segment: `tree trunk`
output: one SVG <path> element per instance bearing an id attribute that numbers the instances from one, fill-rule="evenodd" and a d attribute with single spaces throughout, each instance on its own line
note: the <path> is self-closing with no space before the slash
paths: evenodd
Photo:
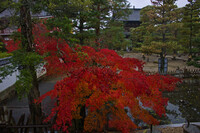
<path id="1" fill-rule="evenodd" d="M 83 22 L 84 23 L 82 16 L 81 18 L 81 14 L 80 16 L 80 24 L 79 28 L 80 32 L 80 36 L 79 41 L 80 39 L 80 45 L 83 45 L 84 43 L 84 39 L 83 34 L 84 30 L 83 32 L 84 26 Z"/>
<path id="2" fill-rule="evenodd" d="M 160 74 L 163 74 L 164 72 L 164 62 L 165 58 L 164 53 L 164 48 L 161 49 L 162 52 L 160 54 L 161 61 Z"/>
<path id="3" fill-rule="evenodd" d="M 101 22 L 100 18 L 100 14 L 98 14 L 97 17 L 98 22 L 97 23 L 95 28 L 96 34 L 96 39 L 95 40 L 97 45 L 99 45 L 100 42 L 99 42 L 100 28 L 100 20 Z M 97 7 L 97 11 L 100 12 L 100 4 L 98 4 Z"/>
<path id="4" fill-rule="evenodd" d="M 166 48 L 162 47 L 161 50 L 160 56 L 161 60 L 161 66 L 160 71 L 162 75 L 164 73 L 164 69 L 165 61 L 164 63 L 165 60 Z M 162 19 L 163 17 L 162 24 L 165 25 L 166 25 L 166 23 L 164 19 L 165 17 L 165 10 L 163 6 L 162 15 Z M 165 28 L 162 34 L 162 42 L 165 43 L 165 38 L 166 40 L 165 35 L 166 31 Z"/>
<path id="5" fill-rule="evenodd" d="M 32 27 L 30 11 L 30 9 L 29 5 L 28 0 L 22 0 L 21 3 L 22 4 L 20 8 L 20 17 L 21 33 L 22 49 L 26 52 L 33 52 L 33 42 Z M 28 99 L 29 107 L 31 118 L 32 124 L 41 124 L 42 122 L 42 117 L 41 104 L 36 104 L 34 103 L 34 99 L 38 99 L 40 96 L 39 87 L 38 89 L 38 84 L 35 67 L 32 65 L 23 66 L 25 67 L 23 68 L 26 69 L 31 72 L 32 76 L 32 88 L 30 88 L 28 95 Z M 40 132 L 35 130 L 34 130 L 34 132 Z"/>
<path id="6" fill-rule="evenodd" d="M 29 71 L 31 71 L 33 80 L 32 83 L 33 86 L 30 90 L 28 94 L 29 107 L 30 111 L 33 124 L 41 124 L 42 116 L 41 104 L 36 104 L 34 103 L 34 99 L 38 99 L 40 96 L 40 94 L 38 84 L 36 72 L 34 67 L 33 66 L 29 66 Z"/>
<path id="7" fill-rule="evenodd" d="M 192 52 L 192 41 L 193 33 L 192 35 L 193 29 L 193 24 L 192 26 L 193 20 L 192 22 L 193 17 L 192 12 L 193 14 L 193 4 L 191 3 L 192 6 L 190 18 L 191 19 L 190 32 L 189 45 L 189 55 L 188 62 L 192 61 L 191 60 Z"/>
<path id="8" fill-rule="evenodd" d="M 81 116 L 82 117 L 80 121 L 81 121 L 81 129 L 83 133 L 84 129 L 84 124 L 86 116 L 86 109 L 85 105 L 81 107 L 80 117 Z"/>

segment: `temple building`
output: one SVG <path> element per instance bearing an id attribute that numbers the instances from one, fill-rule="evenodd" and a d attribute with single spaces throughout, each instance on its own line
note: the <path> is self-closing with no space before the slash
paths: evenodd
<path id="1" fill-rule="evenodd" d="M 0 24 L 1 22 L 0 31 L 0 41 L 1 39 L 5 40 L 9 40 L 11 38 L 9 38 L 12 33 L 18 29 L 18 27 L 13 25 L 10 25 L 9 22 L 10 16 L 11 18 L 14 14 L 14 11 L 13 10 L 8 8 L 9 9 L 6 9 L 0 13 Z M 51 16 L 47 13 L 48 12 L 43 11 L 42 11 L 39 13 L 30 15 L 34 18 L 44 18 L 53 17 Z"/>
<path id="2" fill-rule="evenodd" d="M 141 9 L 137 8 L 132 7 L 134 8 L 130 9 L 132 12 L 131 13 L 127 18 L 119 19 L 119 21 L 123 21 L 124 24 L 125 34 L 127 38 L 130 36 L 130 30 L 131 28 L 135 28 L 139 26 L 140 26 L 141 23 L 140 18 L 140 13 Z"/>

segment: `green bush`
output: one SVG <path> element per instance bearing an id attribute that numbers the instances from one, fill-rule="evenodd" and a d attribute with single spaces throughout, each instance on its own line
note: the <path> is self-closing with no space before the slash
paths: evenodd
<path id="1" fill-rule="evenodd" d="M 4 53 L 0 52 L 0 58 L 5 58 L 13 55 L 11 54 L 13 53 L 2 52 Z"/>

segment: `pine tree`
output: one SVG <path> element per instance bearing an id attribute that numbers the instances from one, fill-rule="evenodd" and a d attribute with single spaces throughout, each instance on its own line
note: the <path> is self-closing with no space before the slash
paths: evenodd
<path id="1" fill-rule="evenodd" d="M 180 45 L 175 41 L 177 41 L 176 36 L 178 29 L 175 31 L 176 30 L 171 27 L 177 27 L 175 26 L 174 26 L 177 20 L 177 15 L 180 15 L 176 12 L 178 12 L 177 7 L 175 4 L 176 0 L 150 0 L 153 4 L 153 6 L 148 6 L 142 9 L 141 14 L 142 15 L 141 20 L 142 22 L 141 27 L 141 31 L 140 31 L 143 35 L 142 47 L 140 49 L 141 51 L 146 52 L 149 54 L 152 53 L 159 53 L 161 58 L 161 73 L 163 73 L 164 69 L 164 64 L 165 56 L 167 52 L 168 49 L 171 49 L 180 48 L 178 47 L 171 48 L 171 46 L 178 45 L 176 46 Z"/>
<path id="2" fill-rule="evenodd" d="M 18 19 L 20 23 L 20 32 L 17 34 L 13 35 L 14 39 L 21 40 L 20 45 L 19 45 L 20 49 L 13 52 L 13 57 L 12 55 L 11 61 L 12 65 L 6 66 L 1 67 L 1 71 L 0 72 L 1 78 L 3 78 L 9 74 L 11 74 L 20 66 L 22 69 L 19 70 L 19 74 L 18 79 L 15 84 L 15 89 L 17 93 L 19 98 L 20 98 L 25 95 L 27 96 L 29 107 L 31 122 L 31 124 L 41 124 L 42 122 L 42 115 L 41 104 L 36 104 L 34 103 L 34 99 L 40 98 L 40 94 L 38 86 L 38 81 L 36 73 L 36 69 L 37 67 L 41 62 L 42 57 L 36 53 L 34 48 L 35 44 L 33 43 L 32 26 L 31 9 L 33 9 L 36 1 L 22 0 L 17 2 L 13 2 L 9 1 L 8 6 L 10 8 L 18 14 L 19 14 Z M 10 42 L 13 42 L 20 44 L 19 43 L 14 40 Z M 34 128 L 34 132 L 40 132 L 41 130 L 36 131 Z M 15 49 L 17 49 L 16 46 Z"/>
<path id="3" fill-rule="evenodd" d="M 94 28 L 95 38 L 95 43 L 99 45 L 100 41 L 101 43 L 100 37 L 102 33 L 106 33 L 104 32 L 102 32 L 105 28 L 106 30 L 111 27 L 111 25 L 115 23 L 119 18 L 126 17 L 130 12 L 128 9 L 130 6 L 129 2 L 126 0 L 114 0 L 110 1 L 104 0 L 98 1 L 100 0 L 93 0 L 93 3 L 91 7 L 91 13 L 90 15 L 91 19 L 90 23 L 92 28 Z M 118 25 L 118 27 L 123 27 L 122 25 Z"/>
<path id="4" fill-rule="evenodd" d="M 0 30 L 2 30 L 8 27 L 9 23 L 9 18 L 3 17 L 1 17 L 0 20 Z M 4 0 L 0 1 L 0 13 L 4 12 L 7 8 L 8 4 L 8 1 L 7 0 Z M 5 52 L 6 51 L 5 48 L 5 44 L 3 42 L 3 38 L 0 34 L 0 52 Z"/>
<path id="5" fill-rule="evenodd" d="M 100 36 L 100 39 L 101 47 L 106 47 L 110 49 L 119 50 L 125 49 L 126 47 L 127 46 L 131 44 L 130 40 L 129 40 L 125 38 L 123 24 L 119 22 L 114 22 L 110 24 L 109 25 L 106 29 L 105 28 L 102 32 Z"/>
<path id="6" fill-rule="evenodd" d="M 183 25 L 182 32 L 182 37 L 181 41 L 183 45 L 185 48 L 186 52 L 190 53 L 189 54 L 189 58 L 188 61 L 191 61 L 191 57 L 194 56 L 196 56 L 199 51 L 199 45 L 198 47 L 199 41 L 199 35 L 200 29 L 199 31 L 200 26 L 200 22 L 199 24 L 200 19 L 199 14 L 200 14 L 200 10 L 199 5 L 200 7 L 200 1 L 196 0 L 188 0 L 189 3 L 184 7 L 184 13 L 182 21 Z"/>

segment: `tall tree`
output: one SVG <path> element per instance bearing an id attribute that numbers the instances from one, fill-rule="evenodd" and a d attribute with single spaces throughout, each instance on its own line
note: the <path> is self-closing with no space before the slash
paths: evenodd
<path id="1" fill-rule="evenodd" d="M 2 30 L 8 27 L 9 23 L 9 18 L 5 17 L 1 17 L 0 20 L 0 30 Z M 1 1 L 0 2 L 0 14 L 4 12 L 8 7 L 8 1 L 7 0 L 3 0 Z M 5 50 L 5 46 L 3 42 L 3 38 L 0 34 L 0 52 L 4 52 Z"/>
<path id="2" fill-rule="evenodd" d="M 37 57 L 34 52 L 34 47 L 32 31 L 32 21 L 31 17 L 30 4 L 28 0 L 23 0 L 21 1 L 20 12 L 20 17 L 21 35 L 21 43 L 22 51 L 25 55 L 26 56 L 35 56 L 34 58 L 30 60 L 27 61 L 31 61 L 30 62 L 23 64 L 23 69 L 21 72 L 21 76 L 26 76 L 22 74 L 25 72 L 27 72 L 27 74 L 30 74 L 29 77 L 31 79 L 29 85 L 31 82 L 31 85 L 28 92 L 29 110 L 30 110 L 31 118 L 33 124 L 41 124 L 42 122 L 42 115 L 41 104 L 35 104 L 33 101 L 39 97 L 40 97 L 40 95 L 38 83 L 35 66 L 35 62 L 36 61 L 32 60 Z M 23 87 L 20 85 L 22 84 L 18 82 L 19 87 Z M 22 77 L 25 78 L 29 78 L 27 77 Z M 27 87 L 29 86 L 24 86 Z"/>
<path id="3" fill-rule="evenodd" d="M 110 1 L 104 0 L 98 1 L 100 0 L 93 0 L 92 10 L 91 14 L 92 20 L 92 26 L 95 30 L 95 33 L 96 37 L 95 41 L 97 44 L 100 43 L 99 36 L 100 38 L 101 30 L 102 30 L 107 27 L 109 27 L 109 25 L 115 21 L 120 18 L 125 17 L 128 15 L 129 15 L 130 11 L 128 9 L 130 6 L 129 2 L 126 0 L 114 0 Z"/>
<path id="4" fill-rule="evenodd" d="M 161 61 L 161 67 L 160 71 L 163 72 L 164 70 L 164 62 L 167 49 L 168 48 L 173 45 L 170 44 L 176 44 L 172 36 L 174 36 L 172 30 L 170 30 L 174 28 L 171 28 L 176 21 L 177 17 L 177 6 L 175 5 L 175 1 L 177 0 L 151 0 L 151 1 L 153 4 L 153 6 L 148 6 L 142 9 L 144 10 L 141 11 L 142 17 L 141 16 L 142 24 L 141 26 L 145 28 L 140 28 L 142 33 L 146 33 L 142 36 L 144 37 L 142 49 L 140 50 L 145 51 L 158 53 L 160 53 Z"/>
<path id="5" fill-rule="evenodd" d="M 133 45 L 136 47 L 134 49 L 142 52 L 148 55 L 154 53 L 158 53 L 158 50 L 154 48 L 151 45 L 152 40 L 153 42 L 153 32 L 155 31 L 154 26 L 153 20 L 151 16 L 153 13 L 155 9 L 154 10 L 154 6 L 147 6 L 141 9 L 143 10 L 140 11 L 141 19 L 140 17 L 141 22 L 142 22 L 140 26 L 136 28 L 132 28 L 131 31 L 131 40 L 133 41 Z"/>
<path id="6" fill-rule="evenodd" d="M 130 5 L 127 0 L 114 0 L 110 1 L 106 0 L 92 0 L 82 1 L 82 3 L 78 4 L 77 3 L 79 2 L 72 4 L 68 4 L 72 2 L 70 1 L 65 1 L 63 0 L 58 2 L 58 1 L 51 0 L 46 2 L 47 11 L 54 16 L 53 20 L 59 20 L 53 22 L 54 26 L 59 28 L 63 30 L 56 34 L 62 34 L 62 36 L 66 37 L 69 42 L 70 42 L 69 38 L 71 37 L 72 38 L 71 42 L 76 43 L 80 43 L 81 45 L 86 44 L 90 44 L 92 45 L 100 42 L 100 37 L 102 34 L 104 29 L 108 29 L 110 27 L 111 23 L 122 17 L 127 15 L 128 10 L 127 10 Z M 64 28 L 63 25 L 70 25 L 71 27 L 71 32 L 69 32 L 68 28 Z M 66 33 L 62 32 L 66 30 L 68 30 Z M 67 18 L 68 22 L 64 22 Z M 62 23 L 61 26 L 57 24 Z M 122 25 L 118 25 L 121 26 L 122 28 Z"/>
<path id="7" fill-rule="evenodd" d="M 110 23 L 109 26 L 106 27 L 101 33 L 100 37 L 99 37 L 100 39 L 101 47 L 106 47 L 110 49 L 119 50 L 125 49 L 126 47 L 127 46 L 131 44 L 130 40 L 126 39 L 124 33 L 123 23 L 119 22 L 112 22 L 114 23 Z"/>
<path id="8" fill-rule="evenodd" d="M 179 42 L 180 36 L 179 36 L 181 25 L 180 21 L 181 19 L 181 9 L 177 9 L 173 2 L 171 1 L 151 1 L 155 4 L 152 6 L 147 6 L 142 9 L 140 15 L 141 13 L 141 20 L 142 22 L 140 26 L 134 29 L 132 29 L 131 36 L 132 40 L 135 40 L 135 43 L 140 45 L 137 46 L 142 46 L 136 49 L 139 50 L 147 54 L 155 53 L 160 54 L 163 59 L 163 55 L 167 52 L 172 52 L 176 53 L 177 50 L 181 48 Z"/>
<path id="9" fill-rule="evenodd" d="M 185 46 L 186 50 L 189 54 L 189 58 L 188 61 L 191 61 L 191 57 L 197 55 L 194 53 L 198 53 L 199 33 L 200 24 L 199 23 L 200 19 L 199 14 L 200 14 L 200 10 L 199 5 L 200 7 L 200 1 L 196 0 L 188 0 L 189 3 L 184 7 L 183 17 L 182 21 L 183 25 L 182 32 L 182 37 L 181 41 L 184 46 Z"/>
<path id="10" fill-rule="evenodd" d="M 52 28 L 56 27 L 61 30 L 57 31 L 55 31 L 51 34 L 53 35 L 59 37 L 57 38 L 62 38 L 69 42 L 69 43 L 73 44 L 77 43 L 81 43 L 83 46 L 84 40 L 85 38 L 89 38 L 90 37 L 90 33 L 86 31 L 92 27 L 88 27 L 88 23 L 87 23 L 90 17 L 88 14 L 91 3 L 92 4 L 91 0 L 75 0 L 77 1 L 69 0 L 62 0 L 58 1 L 54 0 L 44 0 L 43 3 L 44 10 L 48 12 L 53 16 L 51 19 L 47 20 L 47 24 L 49 29 L 54 29 Z"/>
<path id="11" fill-rule="evenodd" d="M 21 97 L 24 95 L 27 95 L 31 119 L 31 123 L 34 124 L 41 124 L 42 122 L 42 115 L 41 104 L 36 104 L 34 103 L 34 99 L 40 98 L 40 94 L 38 86 L 38 81 L 36 73 L 36 69 L 41 62 L 42 57 L 36 53 L 35 52 L 35 45 L 36 45 L 33 41 L 32 29 L 32 25 L 31 10 L 34 6 L 36 1 L 25 0 L 21 0 L 16 2 L 10 1 L 9 2 L 9 7 L 19 14 L 20 30 L 20 32 L 14 35 L 14 40 L 7 42 L 12 44 L 16 43 L 20 45 L 15 45 L 14 49 L 21 48 L 14 52 L 12 57 L 11 60 L 12 65 L 6 66 L 1 68 L 1 78 L 5 77 L 8 74 L 12 74 L 12 72 L 17 70 L 15 69 L 20 67 L 23 68 L 19 70 L 19 75 L 15 85 L 18 96 Z M 34 132 L 41 132 L 38 130 L 34 129 Z"/>
<path id="12" fill-rule="evenodd" d="M 156 32 L 162 36 L 160 36 L 155 37 L 160 41 L 158 45 L 161 45 L 161 51 L 160 55 L 161 59 L 161 72 L 164 71 L 164 62 L 166 51 L 167 44 L 166 41 L 168 40 L 169 36 L 169 28 L 168 28 L 171 23 L 173 23 L 176 18 L 174 17 L 176 14 L 175 9 L 178 7 L 175 5 L 175 1 L 177 0 L 152 0 L 150 1 L 154 4 L 155 10 L 154 10 L 155 15 L 153 16 L 154 26 L 156 28 Z M 156 45 L 156 42 L 155 43 Z"/>

